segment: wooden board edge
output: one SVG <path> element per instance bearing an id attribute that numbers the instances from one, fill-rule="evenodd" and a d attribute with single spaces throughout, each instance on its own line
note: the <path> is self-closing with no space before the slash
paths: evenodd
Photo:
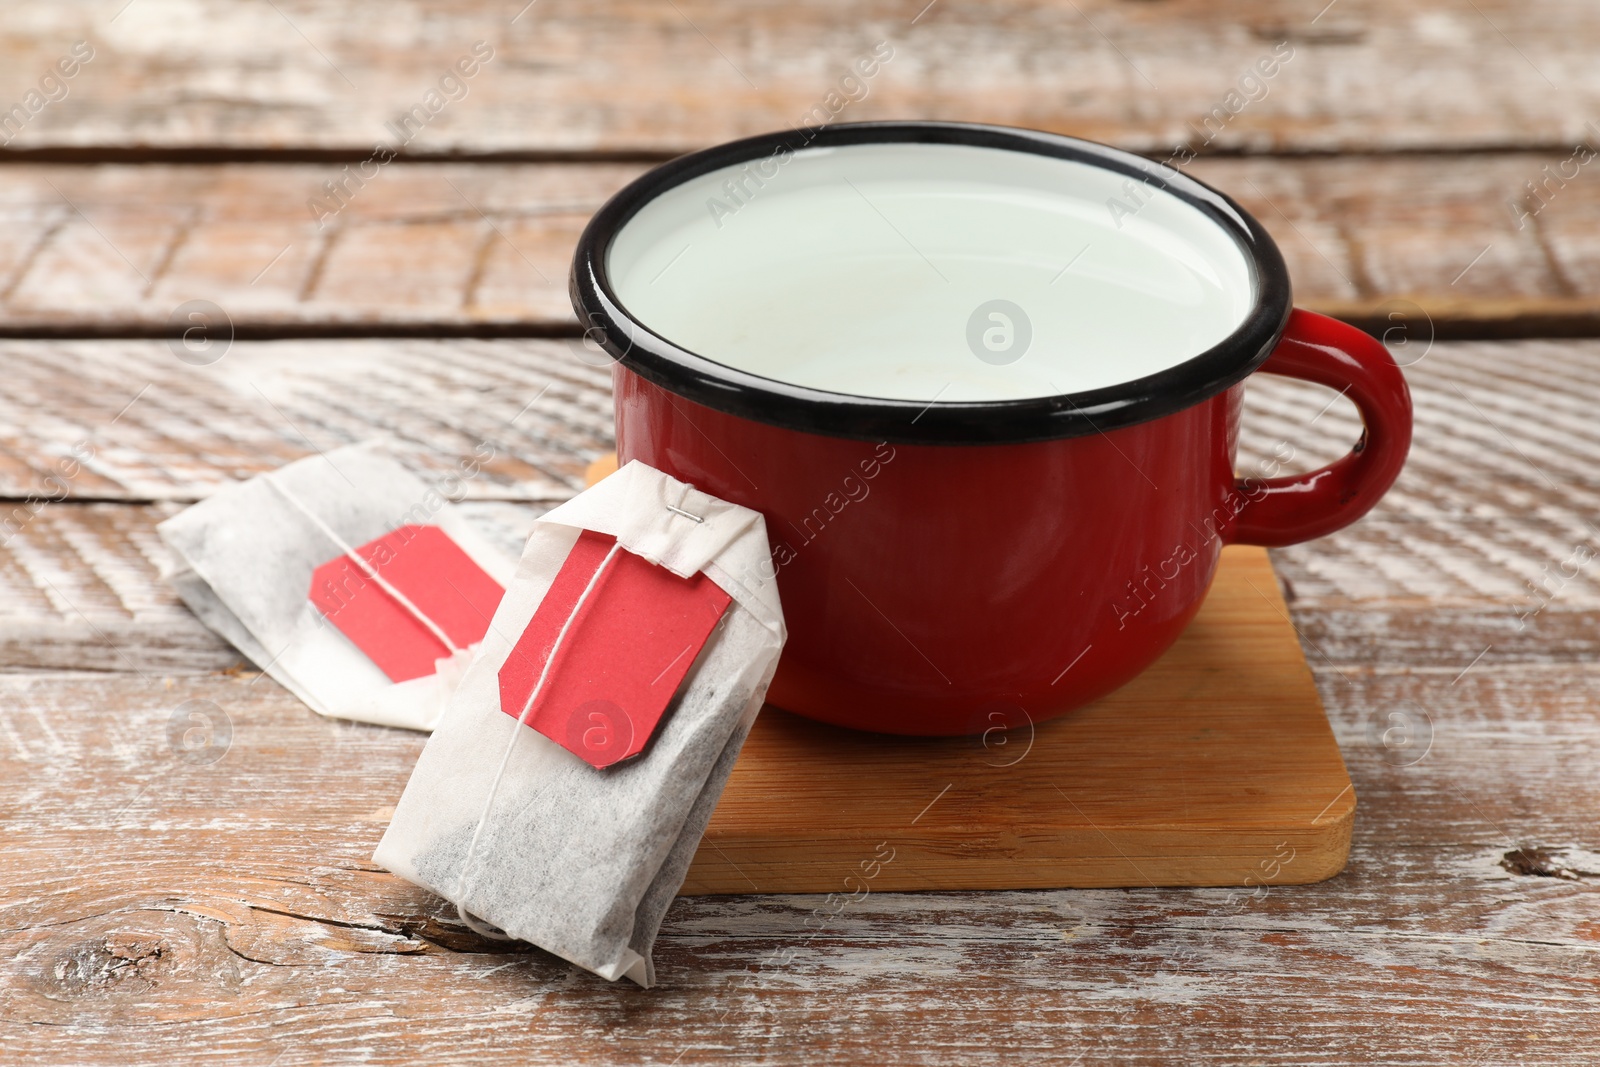
<path id="1" fill-rule="evenodd" d="M 736 843 L 704 839 L 678 895 L 691 896 L 805 893 L 859 893 L 865 886 L 876 892 L 971 891 L 1096 888 L 1162 888 L 1237 887 L 1254 891 L 1263 887 L 1313 884 L 1336 876 L 1347 866 L 1355 817 L 1353 803 L 1342 814 L 1310 824 L 1243 830 L 1237 827 L 1183 830 L 1178 837 L 1201 852 L 1175 845 L 1173 831 L 1121 829 L 1113 839 L 1091 828 L 1060 836 L 1053 854 L 1035 854 L 997 864 L 995 854 L 924 841 L 813 841 L 801 852 L 791 839 L 773 843 L 769 850 L 752 841 Z M 1227 839 L 1226 851 L 1205 854 L 1203 842 L 1213 835 Z M 865 878 L 884 845 L 894 849 L 892 861 L 877 864 L 877 873 Z"/>

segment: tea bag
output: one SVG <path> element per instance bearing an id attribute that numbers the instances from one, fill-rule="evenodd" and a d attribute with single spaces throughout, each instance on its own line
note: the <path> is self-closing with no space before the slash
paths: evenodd
<path id="1" fill-rule="evenodd" d="M 465 523 L 446 500 L 374 444 L 347 447 L 305 459 L 227 488 L 160 524 L 157 531 L 175 556 L 165 577 L 200 619 L 312 708 L 323 715 L 422 730 L 432 729 L 479 642 L 516 566 Z"/>
<path id="2" fill-rule="evenodd" d="M 766 692 L 786 636 L 764 523 L 759 513 L 712 497 L 636 461 L 537 520 L 508 593 L 437 730 L 427 743 L 374 858 L 385 868 L 454 902 L 463 919 L 481 932 L 527 940 L 609 980 L 625 976 L 646 987 L 655 982 L 651 948 Z"/>

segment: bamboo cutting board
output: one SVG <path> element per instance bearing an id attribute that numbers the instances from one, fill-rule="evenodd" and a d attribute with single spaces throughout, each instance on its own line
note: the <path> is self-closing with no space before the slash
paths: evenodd
<path id="1" fill-rule="evenodd" d="M 874 891 L 1140 886 L 1255 886 L 1322 881 L 1344 868 L 1357 800 L 1264 548 L 1232 546 L 1225 549 L 1211 591 L 1196 619 L 1163 658 L 1117 693 L 1059 719 L 978 738 L 904 738 L 853 732 L 765 708 L 749 737 L 685 881 L 681 894 L 824 892 L 852 896 Z M 591 480 L 615 468 L 602 462 L 591 469 Z"/>

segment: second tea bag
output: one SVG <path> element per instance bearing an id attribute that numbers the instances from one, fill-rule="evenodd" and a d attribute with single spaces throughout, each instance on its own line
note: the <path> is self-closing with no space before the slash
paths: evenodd
<path id="1" fill-rule="evenodd" d="M 634 462 L 538 520 L 511 586 L 443 719 L 420 757 L 374 859 L 384 867 L 455 902 L 465 921 L 484 932 L 527 940 L 610 980 L 625 976 L 647 987 L 655 980 L 650 950 L 764 697 L 785 638 L 764 523 L 759 513 L 715 498 L 642 464 Z"/>
<path id="2" fill-rule="evenodd" d="M 423 730 L 432 729 L 489 623 L 515 564 L 468 526 L 438 490 L 426 485 L 379 446 L 369 443 L 315 455 L 228 487 L 160 524 L 157 530 L 176 558 L 166 577 L 198 617 L 316 711 L 325 715 Z"/>

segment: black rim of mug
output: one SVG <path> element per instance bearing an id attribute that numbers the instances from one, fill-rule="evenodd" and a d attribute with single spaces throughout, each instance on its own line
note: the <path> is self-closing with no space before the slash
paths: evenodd
<path id="1" fill-rule="evenodd" d="M 982 444 L 1021 443 L 1087 435 L 1150 421 L 1198 404 L 1244 379 L 1267 359 L 1283 333 L 1292 309 L 1290 280 L 1280 251 L 1261 225 L 1231 198 L 1167 165 L 1091 141 L 1011 127 L 944 122 L 873 122 L 793 129 L 745 138 L 681 157 L 649 171 L 616 193 L 589 222 L 576 245 L 570 283 L 572 302 L 588 339 L 627 369 L 681 397 L 719 411 L 781 427 L 823 435 L 906 444 Z M 741 371 L 686 350 L 652 331 L 628 312 L 611 286 L 605 260 L 615 236 L 642 207 L 670 188 L 706 173 L 788 151 L 870 143 L 958 144 L 1032 153 L 1091 164 L 1164 190 L 1200 211 L 1233 237 L 1245 255 L 1255 293 L 1253 306 L 1238 327 L 1217 345 L 1164 371 L 1104 388 L 1054 396 L 983 402 L 926 402 L 858 396 L 800 386 Z"/>

